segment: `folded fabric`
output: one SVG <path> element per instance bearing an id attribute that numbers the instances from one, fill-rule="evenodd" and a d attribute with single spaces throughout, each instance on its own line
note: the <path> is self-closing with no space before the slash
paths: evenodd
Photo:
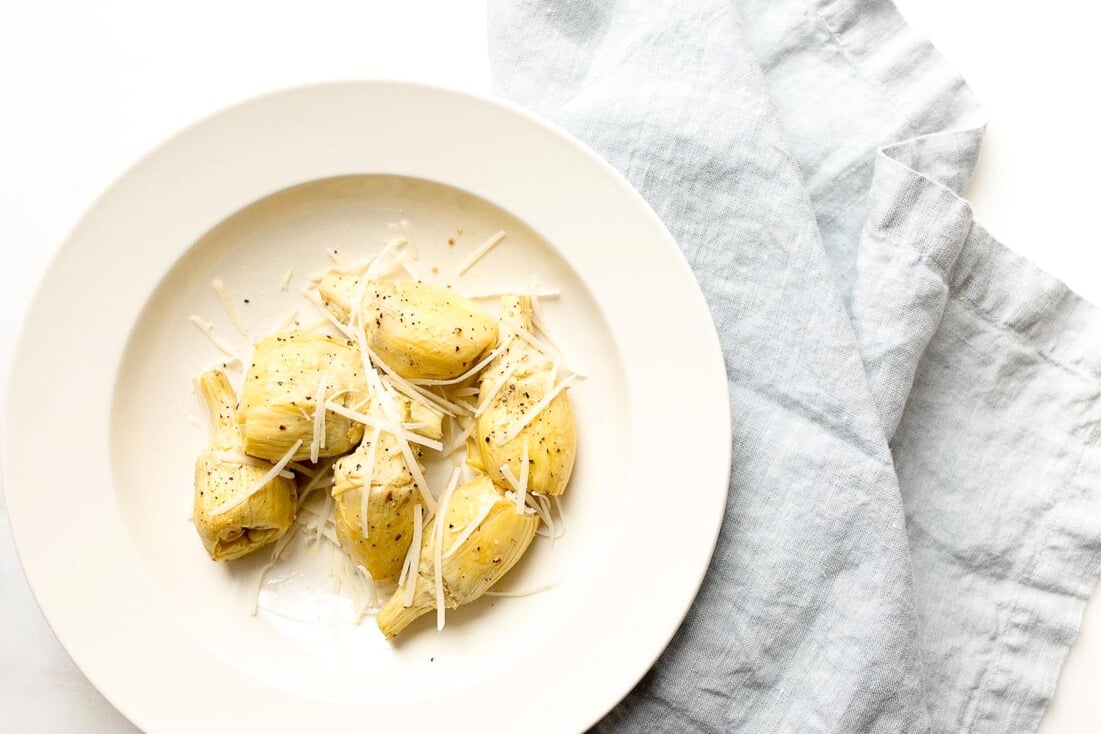
<path id="1" fill-rule="evenodd" d="M 616 166 L 648 200 L 681 245 L 711 306 L 726 359 L 734 419 L 731 482 L 723 528 L 711 568 L 688 618 L 653 670 L 598 726 L 599 731 L 737 731 L 1016 732 L 1036 729 L 1101 564 L 1101 451 L 1101 316 L 1062 285 L 1005 249 L 976 224 L 960 192 L 968 179 L 981 141 L 981 110 L 961 79 L 885 0 L 699 0 L 688 4 L 673 0 L 491 0 L 490 49 L 496 89 L 565 127 Z"/>

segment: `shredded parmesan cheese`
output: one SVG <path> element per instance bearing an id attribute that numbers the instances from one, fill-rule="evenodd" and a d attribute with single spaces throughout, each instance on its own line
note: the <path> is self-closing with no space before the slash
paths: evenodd
<path id="1" fill-rule="evenodd" d="M 503 476 L 512 488 L 514 496 L 520 496 L 520 481 L 512 471 L 508 464 L 504 464 L 499 469 L 500 474 Z"/>
<path id="2" fill-rule="evenodd" d="M 382 429 L 375 428 L 371 438 L 371 443 L 366 460 L 363 466 L 363 485 L 361 489 L 361 501 L 360 505 L 361 515 L 361 527 L 363 539 L 367 539 L 369 535 L 368 510 L 370 492 L 373 482 L 373 474 L 378 442 Z"/>
<path id="3" fill-rule="evenodd" d="M 250 338 L 249 333 L 242 323 L 229 295 L 226 290 L 223 281 L 219 279 L 214 279 L 211 284 L 219 298 L 231 322 L 246 339 Z"/>
<path id="4" fill-rule="evenodd" d="M 454 402 L 468 413 L 473 414 L 477 407 L 477 406 L 472 403 L 460 399 L 456 399 Z"/>
<path id="5" fill-rule="evenodd" d="M 395 386 L 411 400 L 426 405 L 426 399 L 432 402 L 430 406 L 449 416 L 455 416 L 453 412 L 439 403 L 451 404 L 444 400 L 432 395 L 425 390 L 410 384 L 402 379 L 367 346 L 364 330 L 356 328 L 354 335 L 360 351 L 369 385 L 373 394 L 377 395 L 384 392 L 382 382 L 372 364 L 377 364 L 392 379 Z M 393 423 L 401 422 L 395 416 L 390 416 Z M 391 405 L 389 412 L 396 410 Z M 383 407 L 386 409 L 386 400 Z"/>
<path id="6" fill-rule="evenodd" d="M 374 272 L 373 278 L 389 277 L 393 275 L 402 268 L 403 264 L 409 257 L 408 251 L 403 250 L 391 255 L 388 264 Z M 399 241 L 397 244 L 400 245 L 405 243 Z"/>
<path id="7" fill-rule="evenodd" d="M 364 342 L 361 347 L 369 356 L 371 361 L 375 364 L 384 372 L 396 389 L 404 394 L 412 400 L 423 403 L 427 401 L 438 410 L 450 416 L 465 412 L 461 407 L 441 397 L 434 395 L 426 389 L 412 384 L 399 375 L 373 352 Z"/>
<path id="8" fill-rule="evenodd" d="M 547 375 L 547 383 L 545 389 L 548 392 L 552 390 L 557 379 L 560 366 L 560 359 L 555 359 L 552 364 L 552 366 Z"/>
<path id="9" fill-rule="evenodd" d="M 476 517 L 475 517 L 468 523 L 459 536 L 453 539 L 447 550 L 443 555 L 445 559 L 451 557 L 470 537 L 478 528 L 492 510 L 494 505 L 493 503 L 488 503 L 483 508 Z"/>
<path id="10" fill-rule="evenodd" d="M 493 401 L 520 366 L 520 362 L 516 361 L 511 364 L 490 391 L 481 396 L 481 401 L 475 411 L 475 416 L 480 416 L 491 406 Z"/>
<path id="11" fill-rule="evenodd" d="M 533 275 L 528 291 L 533 313 L 533 324 L 536 330 L 541 333 L 549 346 L 561 357 L 565 352 L 554 338 L 548 329 L 540 301 L 541 294 L 537 286 L 537 280 Z M 571 368 L 571 372 L 581 377 L 585 376 L 580 369 Z M 568 364 L 573 364 L 573 360 L 566 360 Z M 558 366 L 556 363 L 556 371 Z M 553 385 L 553 381 L 549 384 Z"/>
<path id="12" fill-rule="evenodd" d="M 256 617 L 259 607 L 259 598 L 263 587 L 263 583 L 267 573 L 275 564 L 296 534 L 299 526 L 294 523 L 283 536 L 277 540 L 274 545 L 272 553 L 269 560 L 261 569 L 258 577 L 251 616 Z"/>
<path id="13" fill-rule="evenodd" d="M 521 483 L 507 464 L 500 467 L 499 471 L 513 489 L 505 492 L 505 498 L 514 503 L 517 514 L 532 514 L 536 512 L 533 507 L 531 512 L 528 512 L 528 507 L 525 502 L 526 492 L 521 490 Z"/>
<path id="14" fill-rule="evenodd" d="M 556 524 L 555 534 L 553 539 L 561 538 L 565 533 L 565 518 L 561 506 L 559 496 L 555 495 L 550 495 L 548 502 L 548 514 L 551 508 L 557 511 L 558 517 Z"/>
<path id="15" fill-rule="evenodd" d="M 263 460 L 239 452 L 217 451 L 214 455 L 215 459 L 220 462 L 247 466 L 262 467 L 270 467 L 273 463 Z M 285 470 L 279 473 L 279 476 L 290 479 L 295 477 L 294 473 Z"/>
<path id="16" fill-rule="evenodd" d="M 400 263 L 401 268 L 404 270 L 409 277 L 415 281 L 421 281 L 422 278 L 418 271 L 409 263 L 407 259 L 402 259 Z"/>
<path id="17" fill-rule="evenodd" d="M 434 528 L 435 533 L 434 546 L 434 571 L 435 595 L 437 614 L 437 630 L 441 632 L 445 624 L 445 602 L 442 569 L 442 550 L 443 538 L 447 520 L 446 516 L 449 503 L 460 476 L 460 469 L 455 469 L 452 473 L 448 486 L 440 501 L 439 510 Z"/>
<path id="18" fill-rule="evenodd" d="M 537 528 L 536 533 L 542 537 L 547 537 L 553 540 L 554 536 L 553 527 L 554 529 L 553 520 L 545 504 L 545 497 L 533 493 L 529 495 L 531 502 L 528 506 L 538 514 L 542 522 L 547 525 L 547 529 Z"/>
<path id="19" fill-rule="evenodd" d="M 415 484 L 420 491 L 430 515 L 435 511 L 435 499 L 432 495 L 419 464 L 413 454 L 404 431 L 398 429 L 394 434 Z M 383 389 L 380 379 L 373 369 L 369 367 L 370 361 L 368 361 L 365 370 L 375 395 L 393 426 L 400 425 L 400 421 L 395 404 L 390 393 Z M 360 347 L 370 358 L 375 358 L 367 346 L 362 334 L 362 330 L 358 330 Z"/>
<path id="20" fill-rule="evenodd" d="M 335 459 L 318 471 L 318 472 L 306 485 L 299 494 L 298 501 L 298 508 L 302 508 L 307 498 L 316 490 L 320 488 L 326 488 L 331 485 L 333 481 L 333 477 L 330 470 Z"/>
<path id="21" fill-rule="evenodd" d="M 547 526 L 546 531 L 537 531 L 541 536 L 550 538 L 552 548 L 557 540 L 565 535 L 565 521 L 557 496 L 551 495 L 532 494 L 531 496 L 535 503 L 535 509 Z M 559 519 L 556 521 L 553 515 L 557 513 Z"/>
<path id="22" fill-rule="evenodd" d="M 439 451 L 444 448 L 440 441 L 424 437 L 411 431 L 403 430 L 407 426 L 403 424 L 395 425 L 386 421 L 381 421 L 365 414 L 345 407 L 331 401 L 326 404 L 327 409 L 337 414 L 364 425 L 396 435 L 400 433 L 409 441 Z M 416 426 L 425 424 L 412 424 Z"/>
<path id="23" fill-rule="evenodd" d="M 258 479 L 246 492 L 239 494 L 232 499 L 223 502 L 208 511 L 209 516 L 214 517 L 225 513 L 241 505 L 279 475 L 291 460 L 295 453 L 302 444 L 302 440 L 298 439 L 295 443 L 274 466 Z"/>
<path id="24" fill-rule="evenodd" d="M 427 507 L 429 514 L 435 512 L 436 508 L 436 503 L 418 462 L 412 452 L 410 446 L 403 433 L 399 432 L 394 434 L 397 439 L 399 447 L 410 471 L 413 477 L 414 484 L 419 489 Z"/>
<path id="25" fill-rule="evenodd" d="M 313 410 L 313 432 L 310 450 L 310 461 L 317 463 L 319 456 L 319 450 L 324 447 L 325 439 L 325 417 L 326 413 L 325 406 L 325 392 L 328 374 L 323 372 L 314 396 Z"/>
<path id="26" fill-rule="evenodd" d="M 281 333 L 290 330 L 291 326 L 293 326 L 298 316 L 298 312 L 296 308 L 289 314 L 279 326 L 275 329 L 273 333 Z"/>
<path id="27" fill-rule="evenodd" d="M 514 598 L 530 596 L 550 590 L 558 586 L 559 582 L 552 582 L 521 591 L 486 591 L 483 595 L 495 597 L 510 597 Z"/>
<path id="28" fill-rule="evenodd" d="M 236 351 L 216 334 L 212 323 L 196 315 L 193 315 L 188 318 L 197 328 L 204 333 L 213 344 L 217 348 L 232 359 L 238 362 L 242 362 Z"/>
<path id="29" fill-rule="evenodd" d="M 316 293 L 310 292 L 303 292 L 303 296 L 317 306 L 326 320 L 336 328 L 340 333 L 349 338 L 354 338 L 352 331 L 342 322 L 333 315 L 325 306 L 320 297 Z"/>
<path id="30" fill-rule="evenodd" d="M 315 527 L 315 541 L 322 537 L 328 537 L 326 531 L 332 515 L 333 499 L 329 493 L 323 494 L 323 507 L 318 518 L 319 520 Z"/>
<path id="31" fill-rule="evenodd" d="M 498 445 L 504 445 L 514 438 L 529 424 L 538 417 L 541 412 L 575 379 L 576 375 L 571 375 L 563 380 L 527 411 L 522 417 L 519 422 L 497 438 Z"/>
<path id="32" fill-rule="evenodd" d="M 412 542 L 409 548 L 399 581 L 399 588 L 408 580 L 403 599 L 403 606 L 407 608 L 412 604 L 417 581 L 419 576 L 419 561 L 421 552 L 423 529 L 423 512 L 420 504 L 415 504 L 414 509 L 414 522 Z"/>
<path id="33" fill-rule="evenodd" d="M 560 358 L 559 351 L 546 342 L 539 339 L 523 328 L 514 320 L 507 318 L 502 318 L 502 323 L 509 327 L 514 336 L 518 337 L 549 358 Z"/>
<path id="34" fill-rule="evenodd" d="M 280 285 L 280 290 L 283 292 L 288 292 L 290 284 L 294 275 L 294 268 L 289 268 L 284 274 L 281 280 Z"/>
<path id="35" fill-rule="evenodd" d="M 409 380 L 413 385 L 431 386 L 448 385 L 460 383 L 478 373 L 481 369 L 487 365 L 509 346 L 511 342 L 511 337 L 500 344 L 485 357 L 465 372 L 457 377 L 448 379 L 423 379 Z"/>
<path id="36" fill-rule="evenodd" d="M 522 514 L 526 503 L 526 497 L 529 475 L 529 457 L 527 440 L 523 444 L 519 482 L 518 494 L 516 511 Z"/>
<path id="37" fill-rule="evenodd" d="M 564 531 L 564 524 L 556 523 L 553 517 L 552 504 L 546 495 L 532 493 L 530 495 L 532 502 L 531 508 L 535 510 L 547 527 L 546 529 L 540 528 L 537 530 L 537 534 L 543 537 L 550 539 L 552 548 L 557 539 L 561 537 Z"/>
<path id="38" fill-rule="evenodd" d="M 520 487 L 520 482 L 516 481 L 516 490 L 514 499 L 516 506 L 516 515 L 524 515 L 524 508 L 528 505 L 525 500 L 527 495 Z M 509 470 L 509 474 L 512 475 L 512 470 Z M 509 469 L 508 467 L 504 467 L 504 469 Z M 510 483 L 513 481 L 509 479 Z"/>
<path id="39" fill-rule="evenodd" d="M 464 447 L 469 436 L 473 433 L 476 428 L 476 424 L 472 422 L 469 426 L 462 431 L 459 435 L 455 437 L 452 444 L 443 455 L 444 458 L 450 457 Z"/>
<path id="40" fill-rule="evenodd" d="M 358 327 L 355 331 L 356 341 L 359 349 L 364 370 L 371 393 L 383 406 L 383 410 L 391 421 L 397 422 L 396 408 L 389 401 L 383 400 L 385 392 L 380 377 L 372 365 L 372 353 L 366 343 L 365 331 Z"/>
<path id="41" fill-rule="evenodd" d="M 288 466 L 288 468 L 297 474 L 300 474 L 311 479 L 315 477 L 317 473 L 316 470 L 299 462 L 291 462 Z"/>
<path id="42" fill-rule="evenodd" d="M 364 277 L 367 279 L 373 279 L 383 275 L 388 274 L 389 271 L 381 271 L 378 266 L 383 262 L 384 258 L 390 257 L 392 261 L 390 265 L 390 270 L 401 263 L 393 253 L 398 248 L 405 244 L 405 240 L 401 239 L 393 239 L 387 243 L 379 253 L 372 261 L 366 270 Z"/>
<path id="43" fill-rule="evenodd" d="M 471 267 L 475 264 L 491 250 L 495 246 L 506 237 L 506 232 L 502 230 L 496 233 L 469 255 L 460 265 L 458 269 L 457 274 L 461 276 Z"/>
<path id="44" fill-rule="evenodd" d="M 398 223 L 405 242 L 408 246 L 414 259 L 419 259 L 419 252 L 413 236 L 412 230 L 408 220 L 403 219 Z"/>

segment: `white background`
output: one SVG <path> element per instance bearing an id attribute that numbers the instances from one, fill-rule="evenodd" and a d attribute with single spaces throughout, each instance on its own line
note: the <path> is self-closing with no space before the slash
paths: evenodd
<path id="1" fill-rule="evenodd" d="M 24 309 L 52 253 L 92 201 L 137 158 L 181 128 L 220 108 L 263 92 L 314 81 L 371 77 L 414 79 L 488 93 L 489 79 L 483 2 L 366 2 L 323 0 L 290 8 L 279 3 L 194 1 L 170 6 L 132 0 L 91 3 L 55 0 L 18 3 L 1 0 L 0 15 L 0 375 L 6 372 Z M 1101 123 L 1097 77 L 1101 55 L 1095 36 L 1101 12 L 1094 4 L 1061 0 L 1038 5 L 987 0 L 897 0 L 903 11 L 957 66 L 989 108 L 990 123 L 976 175 L 968 191 L 981 222 L 995 235 L 1096 302 L 1101 302 L 1101 239 L 1095 225 L 1101 150 L 1092 140 Z M 0 497 L 0 728 L 15 732 L 134 732 L 64 656 L 35 605 L 18 564 Z M 1093 601 L 1059 684 L 1055 702 L 1041 730 L 1047 734 L 1101 732 L 1101 698 L 1094 689 L 1101 676 L 1101 602 Z"/>

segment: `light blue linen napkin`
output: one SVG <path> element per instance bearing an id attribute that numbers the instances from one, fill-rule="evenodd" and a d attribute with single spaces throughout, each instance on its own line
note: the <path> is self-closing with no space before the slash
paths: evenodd
<path id="1" fill-rule="evenodd" d="M 564 126 L 615 165 L 649 201 L 680 243 L 711 305 L 726 359 L 734 418 L 732 478 L 722 534 L 707 579 L 684 625 L 653 670 L 597 728 L 607 732 L 850 731 L 1023 732 L 1037 727 L 1101 564 L 1101 316 L 1089 305 L 990 238 L 958 195 L 971 173 L 981 139 L 981 111 L 960 78 L 885 0 L 491 0 L 490 51 L 497 90 Z"/>

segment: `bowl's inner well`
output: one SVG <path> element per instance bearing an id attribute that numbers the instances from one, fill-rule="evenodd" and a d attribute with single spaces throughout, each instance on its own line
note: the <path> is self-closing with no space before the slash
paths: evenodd
<path id="1" fill-rule="evenodd" d="M 116 381 L 110 438 L 117 499 L 137 557 L 163 601 L 201 643 L 253 678 L 300 695 L 345 702 L 417 700 L 441 689 L 462 686 L 530 648 L 530 643 L 558 625 L 585 623 L 573 616 L 592 579 L 585 559 L 598 557 L 613 534 L 630 443 L 624 370 L 599 307 L 579 277 L 551 245 L 517 219 L 484 200 L 445 185 L 395 176 L 351 176 L 312 182 L 279 192 L 237 212 L 201 238 L 161 281 L 137 320 Z M 403 219 L 409 223 L 420 255 L 413 267 L 427 280 L 449 282 L 464 293 L 528 288 L 534 276 L 540 286 L 559 289 L 561 297 L 542 301 L 549 328 L 575 367 L 588 375 L 569 390 L 578 424 L 578 459 L 564 507 L 567 534 L 553 545 L 541 538 L 499 587 L 516 591 L 556 582 L 552 590 L 524 598 L 485 598 L 449 615 L 445 632 L 436 634 L 430 614 L 408 630 L 397 645 L 385 642 L 370 617 L 354 625 L 350 600 L 332 591 L 326 546 L 302 547 L 265 576 L 256 617 L 251 616 L 261 569 L 271 555 L 267 549 L 228 564 L 215 564 L 207 558 L 190 521 L 194 457 L 208 443 L 210 424 L 191 378 L 225 358 L 188 320 L 193 313 L 211 321 L 220 337 L 248 356 L 248 340 L 233 327 L 210 283 L 220 277 L 252 337 L 275 330 L 296 308 L 303 323 L 317 322 L 321 315 L 299 294 L 308 274 L 329 267 L 328 248 L 351 260 L 377 252 L 389 236 L 388 226 Z M 459 262 L 492 234 L 503 228 L 509 237 L 462 277 L 454 276 Z M 295 273 L 287 292 L 279 287 L 289 268 Z"/>

